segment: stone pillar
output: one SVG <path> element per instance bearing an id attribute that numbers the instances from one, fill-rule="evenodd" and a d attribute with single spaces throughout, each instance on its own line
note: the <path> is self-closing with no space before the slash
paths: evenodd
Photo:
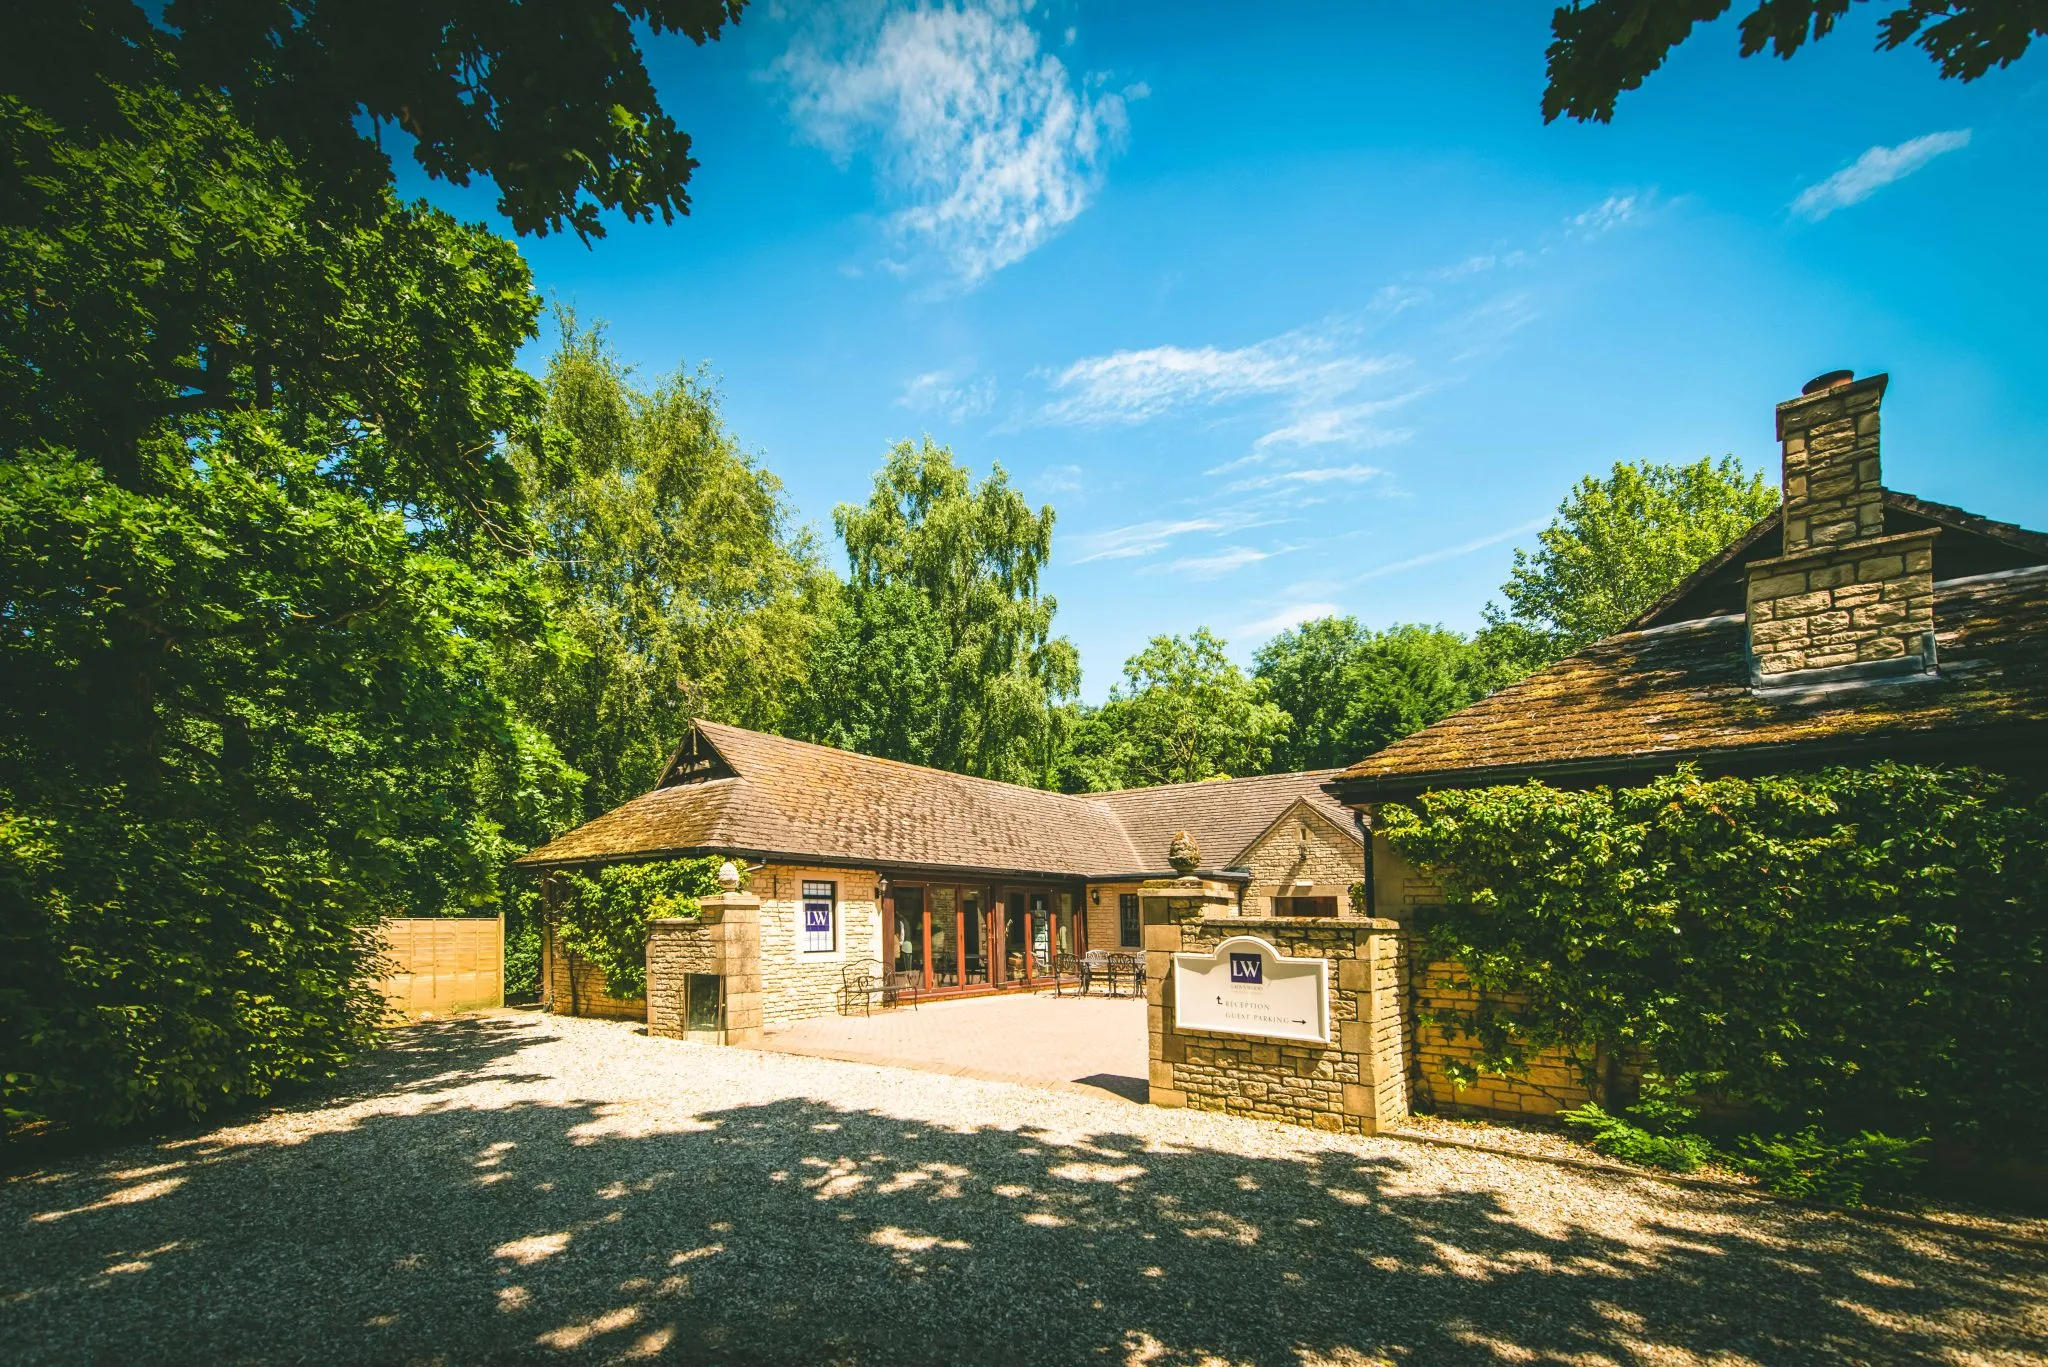
<path id="1" fill-rule="evenodd" d="M 1401 1123 L 1409 1115 L 1406 1000 L 1402 987 L 1403 936 L 1396 921 L 1374 918 L 1270 918 L 1227 915 L 1228 891 L 1212 885 L 1190 888 L 1194 880 L 1148 885 L 1142 893 L 1147 951 L 1151 1102 L 1164 1106 L 1220 1111 L 1337 1132 L 1372 1134 Z M 1329 960 L 1329 1044 L 1176 1028 L 1172 965 L 1174 953 L 1214 952 L 1225 940 L 1250 935 L 1273 945 L 1284 958 Z"/>
<path id="2" fill-rule="evenodd" d="M 662 918 L 650 922 L 647 952 L 647 1019 L 649 1034 L 677 1038 L 695 1038 L 723 1044 L 756 1044 L 762 1034 L 760 967 L 759 898 L 750 893 L 733 891 L 702 897 L 698 918 Z M 713 1031 L 689 1029 L 688 985 L 691 974 L 718 976 L 723 1007 L 721 1027 Z"/>

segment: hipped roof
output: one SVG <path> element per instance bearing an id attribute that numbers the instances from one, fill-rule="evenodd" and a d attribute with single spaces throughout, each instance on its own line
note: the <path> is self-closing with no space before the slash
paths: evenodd
<path id="1" fill-rule="evenodd" d="M 888 760 L 700 720 L 663 784 L 520 858 L 520 865 L 535 867 L 710 852 L 844 864 L 1066 877 L 1152 876 L 1170 872 L 1164 856 L 1173 833 L 1185 829 L 1196 838 L 1209 870 L 1227 869 L 1295 801 L 1306 798 L 1344 825 L 1344 810 L 1322 790 L 1334 770 L 1077 796 L 1060 794 Z"/>

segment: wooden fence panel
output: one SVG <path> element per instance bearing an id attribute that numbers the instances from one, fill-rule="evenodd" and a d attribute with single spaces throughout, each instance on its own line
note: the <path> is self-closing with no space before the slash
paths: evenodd
<path id="1" fill-rule="evenodd" d="M 379 983 L 395 1021 L 503 1005 L 503 916 L 488 918 L 394 918 L 381 923 L 385 952 L 394 964 L 392 973 Z"/>

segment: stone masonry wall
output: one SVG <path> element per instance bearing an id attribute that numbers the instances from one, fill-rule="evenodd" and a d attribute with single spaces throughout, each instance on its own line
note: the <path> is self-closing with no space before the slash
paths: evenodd
<path id="1" fill-rule="evenodd" d="M 1476 1068 L 1478 1044 L 1455 1023 L 1478 1004 L 1463 966 L 1451 961 L 1427 962 L 1411 957 L 1405 984 L 1410 1025 L 1411 1086 L 1417 1107 L 1438 1113 L 1540 1118 L 1588 1101 L 1580 1062 L 1564 1050 L 1545 1050 L 1533 1057 L 1527 1076 L 1482 1075 L 1474 1086 L 1456 1087 L 1446 1071 L 1447 1063 Z M 1413 941 L 1419 912 L 1443 903 L 1442 889 L 1403 858 L 1378 834 L 1374 835 L 1375 911 L 1401 925 L 1410 956 L 1420 956 L 1421 947 Z"/>
<path id="2" fill-rule="evenodd" d="M 1090 950 L 1142 952 L 1143 931 L 1141 914 L 1138 944 L 1127 946 L 1121 942 L 1119 920 L 1119 899 L 1122 894 L 1137 894 L 1144 885 L 1141 881 L 1094 884 L 1089 886 L 1085 903 L 1087 944 Z"/>
<path id="3" fill-rule="evenodd" d="M 1783 454 L 1784 553 L 1790 555 L 1883 535 L 1882 481 L 1880 459 L 1880 406 L 1888 377 L 1881 375 L 1839 384 L 1777 405 L 1776 418 Z"/>
<path id="4" fill-rule="evenodd" d="M 1751 563 L 1747 587 L 1747 618 L 1751 649 L 1764 676 L 1801 670 L 1920 657 L 1933 624 L 1933 543 L 1938 529 L 1930 529 L 1857 540 L 1847 545 Z"/>
<path id="5" fill-rule="evenodd" d="M 547 1010 L 557 1014 L 641 1021 L 647 1017 L 644 998 L 615 998 L 607 991 L 603 974 L 590 964 L 566 951 L 550 925 L 544 940 L 541 979 L 542 1001 Z"/>
<path id="6" fill-rule="evenodd" d="M 877 875 L 872 869 L 769 865 L 752 873 L 747 890 L 760 897 L 760 972 L 763 1024 L 772 1028 L 839 1012 L 844 967 L 850 962 L 881 962 L 882 929 L 875 894 Z M 801 886 L 804 881 L 830 881 L 835 883 L 839 918 L 839 945 L 831 953 L 811 953 L 801 950 Z"/>
<path id="7" fill-rule="evenodd" d="M 750 893 L 734 892 L 703 897 L 697 919 L 659 919 L 650 923 L 647 952 L 647 1021 L 650 1034 L 678 1038 L 696 1038 L 723 1044 L 748 1044 L 758 1041 L 762 1023 L 760 983 L 759 899 Z M 688 985 L 692 974 L 707 974 L 719 977 L 723 1019 L 719 1029 L 691 1030 L 688 1020 Z"/>
<path id="8" fill-rule="evenodd" d="M 1219 885 L 1193 880 L 1167 880 L 1149 885 L 1144 892 L 1151 1099 L 1157 1105 L 1219 1111 L 1340 1132 L 1371 1134 L 1398 1124 L 1407 1115 L 1406 1031 L 1401 990 L 1401 938 L 1394 923 L 1382 920 L 1239 916 L 1230 913 L 1235 897 Z M 1238 935 L 1253 935 L 1274 945 L 1285 957 L 1330 959 L 1330 1045 L 1264 1039 L 1175 1028 L 1171 962 L 1177 952 L 1205 952 Z"/>
<path id="9" fill-rule="evenodd" d="M 1251 848 L 1246 859 L 1251 875 L 1244 908 L 1248 914 L 1271 915 L 1274 897 L 1303 896 L 1334 897 L 1339 914 L 1350 914 L 1349 889 L 1363 877 L 1363 853 L 1355 835 L 1342 830 L 1316 809 L 1300 803 Z"/>

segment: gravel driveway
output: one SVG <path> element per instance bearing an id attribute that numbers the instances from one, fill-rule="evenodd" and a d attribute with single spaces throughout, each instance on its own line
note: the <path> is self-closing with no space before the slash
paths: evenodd
<path id="1" fill-rule="evenodd" d="M 2040 1361 L 2048 1343 L 2048 1259 L 2038 1250 L 1605 1175 L 1381 1139 L 1357 1140 L 1012 1084 L 645 1038 L 631 1026 L 506 1012 L 409 1028 L 332 1090 L 248 1122 L 111 1152 L 0 1185 L 0 1358 L 8 1362 L 469 1362 L 564 1361 L 1188 1363 L 1579 1362 Z"/>

